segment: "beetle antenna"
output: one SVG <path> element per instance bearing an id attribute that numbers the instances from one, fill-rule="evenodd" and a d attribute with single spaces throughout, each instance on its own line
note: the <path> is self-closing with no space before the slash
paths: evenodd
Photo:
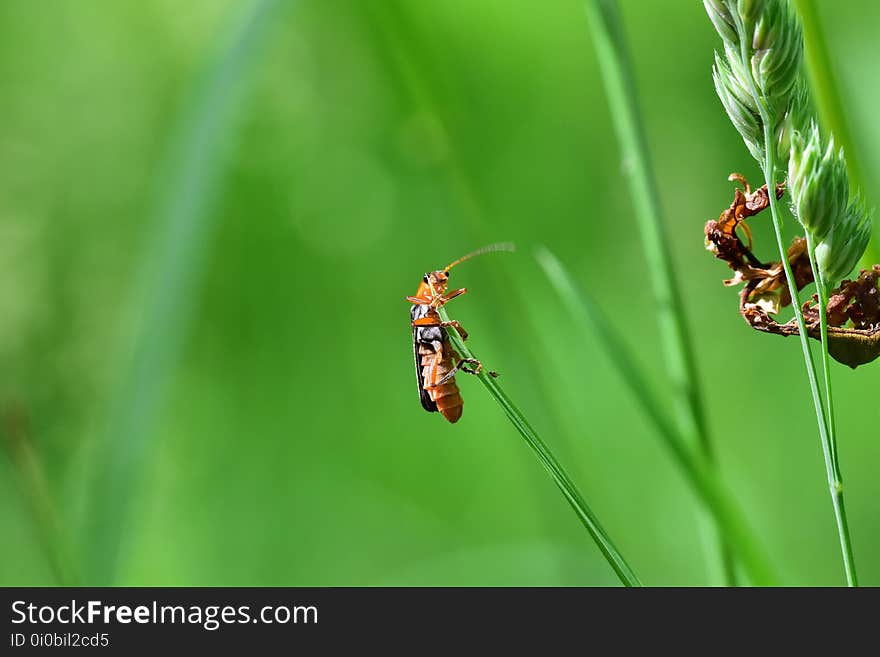
<path id="1" fill-rule="evenodd" d="M 515 251 L 515 245 L 510 242 L 503 242 L 488 245 L 474 251 L 456 260 L 445 267 L 443 271 L 447 272 L 462 262 L 483 254 L 500 251 L 511 252 Z"/>

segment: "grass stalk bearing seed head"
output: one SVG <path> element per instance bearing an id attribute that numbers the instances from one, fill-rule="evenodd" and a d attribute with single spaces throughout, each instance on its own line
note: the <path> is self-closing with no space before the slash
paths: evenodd
<path id="1" fill-rule="evenodd" d="M 764 116 L 772 125 L 774 160 L 788 163 L 788 187 L 792 200 L 792 210 L 815 246 L 815 257 L 821 280 L 831 287 L 851 272 L 867 247 L 871 231 L 871 221 L 864 204 L 851 190 L 843 151 L 835 146 L 833 137 L 824 140 L 810 107 L 807 84 L 801 66 L 803 58 L 803 31 L 790 0 L 703 0 L 708 15 L 723 41 L 723 53 L 716 53 L 713 74 L 716 91 L 727 113 L 754 158 L 763 166 L 766 158 Z"/>

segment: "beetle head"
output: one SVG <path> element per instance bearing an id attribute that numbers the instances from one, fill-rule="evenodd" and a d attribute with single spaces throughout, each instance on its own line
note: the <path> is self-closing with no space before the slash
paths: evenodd
<path id="1" fill-rule="evenodd" d="M 441 295 L 447 292 L 449 275 L 444 269 L 426 273 L 424 279 L 429 288 L 433 288 L 433 290 L 436 294 Z"/>

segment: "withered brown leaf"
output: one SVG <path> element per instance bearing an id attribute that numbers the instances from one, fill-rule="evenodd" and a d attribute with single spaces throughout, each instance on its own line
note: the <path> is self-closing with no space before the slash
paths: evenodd
<path id="1" fill-rule="evenodd" d="M 726 287 L 746 283 L 740 294 L 740 313 L 749 325 L 756 330 L 782 336 L 799 335 L 799 329 L 794 319 L 782 325 L 770 316 L 792 303 L 782 262 L 763 263 L 752 252 L 752 237 L 745 220 L 769 208 L 769 196 L 766 184 L 753 192 L 744 177 L 734 172 L 728 179 L 741 183 L 744 189 L 736 188 L 731 206 L 722 212 L 719 219 L 707 222 L 705 232 L 707 249 L 726 262 L 735 273 L 733 278 L 724 281 Z M 863 270 L 856 280 L 846 280 L 831 293 L 827 307 L 829 354 L 838 361 L 853 368 L 880 358 L 880 291 L 878 287 L 880 264 L 869 270 Z M 797 236 L 786 253 L 799 291 L 814 281 L 805 239 Z M 809 338 L 821 339 L 817 295 L 804 305 L 803 312 Z M 749 239 L 749 246 L 744 245 L 736 229 L 741 227 Z M 778 184 L 775 191 L 777 200 L 785 194 L 785 184 Z"/>

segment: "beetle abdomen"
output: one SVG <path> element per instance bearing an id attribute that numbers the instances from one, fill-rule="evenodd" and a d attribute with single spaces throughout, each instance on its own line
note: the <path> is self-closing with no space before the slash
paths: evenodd
<path id="1" fill-rule="evenodd" d="M 431 385 L 432 381 L 442 380 L 454 367 L 453 351 L 447 342 L 440 362 L 434 367 L 436 356 L 435 352 L 425 346 L 420 348 L 424 386 L 430 397 L 443 417 L 451 423 L 455 423 L 462 415 L 463 402 L 454 376 L 440 386 Z M 434 370 L 432 379 L 432 367 Z"/>

